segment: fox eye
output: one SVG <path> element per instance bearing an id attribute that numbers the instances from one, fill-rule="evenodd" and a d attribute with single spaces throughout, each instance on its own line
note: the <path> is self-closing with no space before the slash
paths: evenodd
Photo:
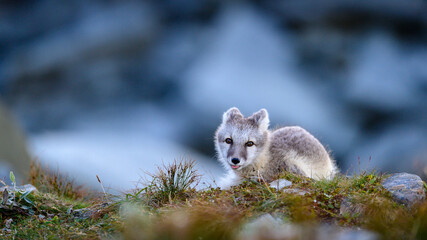
<path id="1" fill-rule="evenodd" d="M 247 147 L 251 147 L 256 144 L 253 143 L 255 142 L 250 141 L 246 142 L 245 146 L 246 145 Z"/>
<path id="2" fill-rule="evenodd" d="M 233 142 L 234 141 L 230 138 L 226 138 L 225 141 L 227 144 L 232 144 Z"/>

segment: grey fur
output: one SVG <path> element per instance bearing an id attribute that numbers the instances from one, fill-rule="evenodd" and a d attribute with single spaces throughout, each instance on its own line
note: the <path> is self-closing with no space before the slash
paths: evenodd
<path id="1" fill-rule="evenodd" d="M 223 186 L 228 186 L 238 184 L 245 178 L 263 179 L 267 181 L 275 180 L 284 170 L 316 179 L 332 178 L 338 169 L 326 150 L 320 142 L 303 128 L 296 126 L 282 128 L 272 131 L 268 130 L 269 120 L 268 114 L 266 110 L 262 109 L 249 117 L 245 118 L 237 108 L 232 108 L 223 114 L 223 121 L 216 131 L 215 138 L 215 144 L 219 160 L 228 171 L 228 175 L 223 180 Z M 241 161 L 236 165 L 230 161 L 234 158 L 238 158 Z M 250 147 L 245 145 L 249 140 L 256 144 Z M 232 139 L 232 144 L 225 143 L 227 138 Z M 238 167 L 234 170 L 231 166 Z"/>

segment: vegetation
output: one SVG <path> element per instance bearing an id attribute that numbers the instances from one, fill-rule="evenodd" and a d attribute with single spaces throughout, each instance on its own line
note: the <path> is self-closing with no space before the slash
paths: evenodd
<path id="1" fill-rule="evenodd" d="M 30 173 L 30 181 L 39 191 L 22 190 L 13 186 L 8 186 L 2 190 L 2 202 L 0 206 L 0 239 L 244 239 L 241 234 L 247 223 L 266 213 L 270 213 L 286 223 L 309 229 L 322 224 L 362 228 L 375 232 L 383 239 L 427 239 L 427 203 L 408 208 L 393 201 L 387 191 L 382 188 L 381 183 L 385 176 L 374 172 L 363 172 L 353 177 L 338 176 L 331 180 L 316 181 L 289 173 L 284 173 L 282 178 L 292 181 L 293 185 L 279 191 L 265 183 L 249 181 L 228 190 L 213 188 L 197 191 L 196 187 L 200 177 L 194 169 L 195 162 L 182 160 L 160 167 L 157 173 L 151 175 L 150 181 L 142 188 L 121 196 L 90 195 L 81 187 L 77 187 L 67 178 L 60 175 L 58 171 L 52 172 L 36 163 L 33 164 Z M 343 211 L 343 204 L 348 205 L 347 211 Z"/>

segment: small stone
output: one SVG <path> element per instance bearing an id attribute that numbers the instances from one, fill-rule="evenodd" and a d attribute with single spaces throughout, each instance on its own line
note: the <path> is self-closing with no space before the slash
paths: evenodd
<path id="1" fill-rule="evenodd" d="M 80 219 L 84 219 L 82 220 L 86 219 L 91 218 L 94 213 L 95 212 L 90 209 L 86 208 L 82 209 L 80 209 L 74 210 L 72 214 L 75 218 Z"/>
<path id="2" fill-rule="evenodd" d="M 390 192 L 394 200 L 398 202 L 407 206 L 412 206 L 417 203 L 421 202 L 425 200 L 425 194 L 424 183 L 419 176 L 414 174 L 404 173 L 396 173 L 382 182 L 383 187 Z"/>
<path id="3" fill-rule="evenodd" d="M 315 236 L 315 239 L 320 240 L 374 240 L 379 239 L 379 236 L 376 234 L 367 230 L 361 229 L 348 228 L 335 226 L 333 225 L 320 225 L 322 226 L 318 226 L 316 231 L 315 232 L 314 236 L 310 236 L 310 239 Z"/>
<path id="4" fill-rule="evenodd" d="M 289 224 L 284 223 L 280 218 L 275 217 L 270 214 L 264 214 L 245 224 L 240 235 L 240 239 L 254 240 L 263 239 L 289 239 L 295 236 L 296 234 L 293 227 Z"/>
<path id="5" fill-rule="evenodd" d="M 346 198 L 341 202 L 340 211 L 340 215 L 345 216 L 350 216 L 352 217 L 359 216 L 364 213 L 364 208 L 363 204 L 353 202 L 350 198 Z"/>
<path id="6" fill-rule="evenodd" d="M 358 230 L 353 229 L 349 230 L 346 230 L 341 232 L 335 239 L 336 240 L 374 240 L 379 239 L 379 236 L 373 232 L 371 232 L 367 230 Z"/>
<path id="7" fill-rule="evenodd" d="M 109 206 L 112 203 L 106 202 L 104 203 L 98 204 L 94 206 L 86 208 L 80 209 L 75 209 L 71 211 L 72 216 L 78 219 L 85 219 L 92 218 L 102 212 L 102 210 Z"/>
<path id="8" fill-rule="evenodd" d="M 296 194 L 303 196 L 306 194 L 310 193 L 309 191 L 303 190 L 299 188 L 291 188 L 289 189 L 283 189 L 282 191 L 283 193 Z"/>
<path id="9" fill-rule="evenodd" d="M 278 226 L 280 227 L 283 223 L 283 221 L 281 219 L 273 217 L 271 214 L 263 214 L 249 223 L 248 225 L 265 225 L 274 226 Z"/>
<path id="10" fill-rule="evenodd" d="M 271 188 L 275 188 L 275 189 L 279 190 L 292 185 L 292 182 L 285 179 L 279 179 L 274 181 L 269 184 Z"/>

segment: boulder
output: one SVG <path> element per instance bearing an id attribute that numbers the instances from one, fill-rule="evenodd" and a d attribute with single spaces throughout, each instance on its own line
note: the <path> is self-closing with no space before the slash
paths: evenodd
<path id="1" fill-rule="evenodd" d="M 414 174 L 404 173 L 396 173 L 382 182 L 383 187 L 388 190 L 391 194 L 394 200 L 404 205 L 411 206 L 417 203 L 424 201 L 426 196 L 424 183 L 419 176 Z"/>

